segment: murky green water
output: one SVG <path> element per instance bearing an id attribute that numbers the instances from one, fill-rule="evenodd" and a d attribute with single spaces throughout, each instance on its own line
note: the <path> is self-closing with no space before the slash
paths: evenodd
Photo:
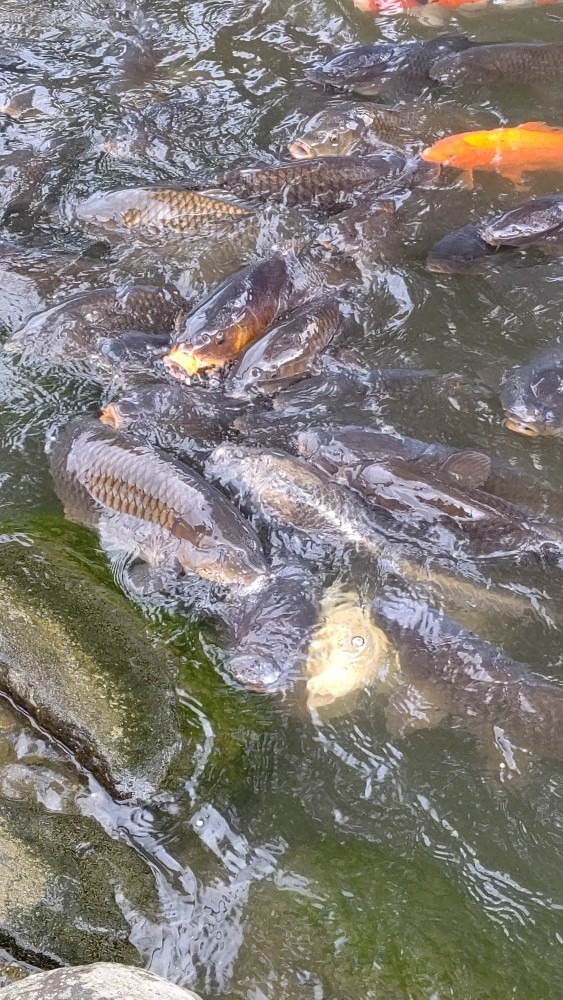
<path id="1" fill-rule="evenodd" d="M 0 575 L 17 595 L 41 587 L 46 595 L 35 623 L 57 612 L 59 624 L 100 663 L 100 689 L 118 713 L 130 691 L 125 653 L 116 655 L 104 603 L 122 640 L 140 636 L 155 644 L 155 671 L 173 701 L 171 729 L 183 736 L 182 749 L 166 756 L 165 777 L 143 807 L 122 805 L 42 730 L 6 702 L 0 729 L 0 945 L 39 966 L 114 958 L 137 963 L 205 995 L 244 998 L 471 1000 L 562 996 L 563 917 L 563 774 L 560 761 L 534 762 L 521 773 L 507 774 L 465 730 L 449 724 L 391 741 L 378 702 L 367 696 L 343 716 L 313 721 L 305 711 L 238 690 L 223 671 L 216 634 L 161 607 L 137 610 L 121 601 L 112 573 L 94 535 L 65 521 L 51 485 L 44 453 L 45 435 L 63 416 L 98 406 L 97 388 L 29 374 L 0 358 L 1 512 Z M 0 42 L 23 49 L 32 63 L 24 83 L 47 89 L 41 109 L 1 128 L 0 189 L 7 204 L 19 162 L 37 161 L 36 202 L 6 217 L 0 263 L 0 323 L 11 332 L 33 311 L 82 289 L 128 280 L 173 281 L 185 292 L 200 293 L 265 248 L 307 227 L 306 214 L 267 214 L 256 240 L 135 239 L 106 246 L 71 222 L 71 205 L 93 191 L 163 180 L 198 179 L 231 165 L 278 157 L 301 123 L 328 99 L 303 77 L 307 65 L 347 43 L 429 37 L 436 31 L 411 20 L 363 17 L 347 0 L 222 0 L 146 2 L 142 12 L 94 1 L 33 4 L 5 0 L 0 11 Z M 520 255 L 485 276 L 449 277 L 428 272 L 423 265 L 430 245 L 448 230 L 514 199 L 510 184 L 483 175 L 473 191 L 463 191 L 454 179 L 416 195 L 388 260 L 375 266 L 360 296 L 364 334 L 355 345 L 370 367 L 430 367 L 474 376 L 517 363 L 560 330 L 563 263 L 557 253 L 533 266 Z M 455 399 L 396 406 L 387 422 L 411 436 L 487 451 L 533 477 L 539 498 L 556 513 L 563 480 L 560 443 L 508 435 L 495 394 L 485 394 L 460 408 Z M 546 617 L 498 623 L 493 638 L 516 658 L 561 681 L 561 571 L 524 566 L 513 570 L 517 583 L 535 589 Z M 201 109 L 183 145 L 147 159 L 114 160 L 101 150 L 129 112 L 179 93 L 196 94 Z M 463 108 L 475 126 L 542 119 L 561 125 L 560 94 L 510 87 L 423 95 L 443 108 L 444 119 Z M 452 23 L 482 40 L 563 40 L 563 8 L 495 10 Z M 147 715 L 164 732 L 155 700 L 165 696 L 144 674 L 141 684 Z M 68 597 L 78 575 L 92 594 L 92 618 Z M 22 88 L 8 72 L 0 91 Z M 342 275 L 358 277 L 352 264 L 341 263 Z"/>

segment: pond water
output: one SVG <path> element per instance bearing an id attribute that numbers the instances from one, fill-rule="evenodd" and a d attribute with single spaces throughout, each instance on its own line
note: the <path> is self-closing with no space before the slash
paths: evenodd
<path id="1" fill-rule="evenodd" d="M 0 943 L 15 957 L 40 968 L 101 959 L 132 961 L 208 997 L 261 998 L 463 1000 L 552 997 L 563 995 L 563 773 L 560 756 L 523 753 L 517 767 L 491 753 L 487 741 L 455 721 L 391 737 L 378 699 L 368 691 L 344 711 L 310 714 L 298 699 L 271 697 L 241 689 L 229 676 L 215 629 L 179 612 L 174 601 L 125 601 L 120 592 L 122 565 L 103 554 L 96 534 L 65 519 L 50 478 L 44 440 L 71 414 L 97 411 L 101 389 L 92 383 L 23 368 L 7 355 L 0 357 L 1 510 L 0 587 L 3 619 L 27 622 L 31 644 L 41 635 L 50 648 L 86 651 L 96 683 L 75 689 L 69 739 L 50 740 L 47 714 L 31 710 L 32 696 L 3 700 L 0 739 Z M 2 105 L 28 100 L 24 114 L 0 116 L 0 195 L 5 210 L 0 243 L 0 324 L 6 338 L 33 313 L 83 290 L 125 282 L 172 283 L 192 298 L 273 247 L 307 235 L 318 221 L 314 212 L 267 208 L 254 232 L 217 238 L 95 233 L 75 220 L 73 206 L 96 191 L 156 183 L 201 182 L 232 166 L 277 160 L 311 114 L 342 98 L 306 80 L 305 71 L 347 44 L 432 38 L 440 30 L 413 17 L 364 15 L 347 0 L 147 0 L 143 5 L 71 0 L 34 4 L 5 0 L 0 11 L 0 44 L 23 57 L 25 70 L 0 72 Z M 559 250 L 514 252 L 484 273 L 446 275 L 426 269 L 427 251 L 447 231 L 516 203 L 514 186 L 495 174 L 479 174 L 471 191 L 451 172 L 435 186 L 415 191 L 385 253 L 359 271 L 350 258 L 330 260 L 334 282 L 348 282 L 359 323 L 349 345 L 367 368 L 425 368 L 463 375 L 476 390 L 433 394 L 423 391 L 387 401 L 377 425 L 426 441 L 485 451 L 510 469 L 542 508 L 559 517 L 563 479 L 560 441 L 508 433 L 491 379 L 530 356 L 560 331 L 563 261 Z M 533 613 L 509 616 L 484 606 L 470 619 L 474 630 L 557 685 L 563 684 L 561 566 L 525 558 L 492 562 L 485 574 L 526 600 Z M 402 102 L 422 115 L 432 106 L 444 132 L 459 131 L 460 114 L 472 129 L 539 120 L 562 126 L 560 90 L 504 83 L 453 89 L 429 87 Z M 136 743 L 159 745 L 159 771 L 140 800 L 118 799 L 89 759 L 79 732 L 81 699 L 93 718 L 112 710 L 106 726 L 138 765 Z M 563 6 L 491 7 L 450 19 L 449 26 L 481 41 L 563 41 Z M 176 95 L 193 99 L 192 119 L 180 140 L 157 142 L 147 153 L 113 157 L 104 147 L 131 113 Z M 563 175 L 535 175 L 527 193 L 563 192 Z M 428 144 L 414 130 L 412 152 Z"/>

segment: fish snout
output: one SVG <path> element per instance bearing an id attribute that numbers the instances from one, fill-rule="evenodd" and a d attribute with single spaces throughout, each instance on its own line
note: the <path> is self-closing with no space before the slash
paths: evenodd
<path id="1" fill-rule="evenodd" d="M 533 423 L 527 421 L 523 418 L 512 415 L 508 415 L 503 422 L 506 429 L 524 436 L 533 437 L 540 436 L 541 432 Z"/>
<path id="2" fill-rule="evenodd" d="M 273 693 L 279 689 L 279 683 L 282 676 L 282 669 L 273 658 L 262 654 L 240 653 L 231 658 L 228 668 L 231 675 L 241 684 L 248 689 L 260 693 Z"/>
<path id="3" fill-rule="evenodd" d="M 292 158 L 298 160 L 312 158 L 314 155 L 312 148 L 304 139 L 296 139 L 289 146 L 289 153 Z"/>

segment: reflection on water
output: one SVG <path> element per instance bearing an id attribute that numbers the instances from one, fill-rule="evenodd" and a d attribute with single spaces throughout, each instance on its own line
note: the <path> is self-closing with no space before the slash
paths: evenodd
<path id="1" fill-rule="evenodd" d="M 561 756 L 512 745 L 497 725 L 484 725 L 478 702 L 489 647 L 469 648 L 475 673 L 454 675 L 470 710 L 430 726 L 446 713 L 430 678 L 401 690 L 413 725 L 392 727 L 389 697 L 401 670 L 389 669 L 380 684 L 337 678 L 353 698 L 336 709 L 319 680 L 308 712 L 306 682 L 279 699 L 240 689 L 225 668 L 223 633 L 193 610 L 210 599 L 194 585 L 187 616 L 182 598 L 158 599 L 117 557 L 110 566 L 96 536 L 64 519 L 48 471 L 44 440 L 66 418 L 98 408 L 101 390 L 93 379 L 22 367 L 7 353 L 0 361 L 0 505 L 1 659 L 8 664 L 24 627 L 38 648 L 71 650 L 77 690 L 108 704 L 86 734 L 47 736 L 67 709 L 65 680 L 52 690 L 48 717 L 19 677 L 18 698 L 4 701 L 0 715 L 0 857 L 7 875 L 0 890 L 0 944 L 37 967 L 102 958 L 137 963 L 202 993 L 251 1000 L 298 998 L 533 998 L 561 996 L 563 793 Z M 0 11 L 0 44 L 21 56 L 17 69 L 0 69 L 0 193 L 3 211 L 0 251 L 0 325 L 5 339 L 34 313 L 84 291 L 127 283 L 174 284 L 190 301 L 259 255 L 309 239 L 327 218 L 313 210 L 267 205 L 243 224 L 202 232 L 119 232 L 77 219 L 76 206 L 94 194 L 152 184 L 211 186 L 222 170 L 277 160 L 323 108 L 350 108 L 350 95 L 324 91 L 305 74 L 347 44 L 433 38 L 437 29 L 415 18 L 361 13 L 350 0 L 222 0 L 32 4 L 7 0 Z M 561 446 L 555 439 L 520 437 L 505 430 L 498 390 L 503 371 L 524 363 L 560 331 L 562 262 L 558 245 L 493 254 L 485 269 L 452 274 L 426 268 L 428 252 L 443 235 L 535 195 L 563 191 L 561 175 L 538 175 L 525 193 L 495 174 L 480 174 L 471 191 L 450 171 L 437 186 L 421 186 L 398 200 L 391 227 L 363 243 L 355 258 L 314 251 L 331 287 L 354 286 L 345 303 L 356 323 L 336 344 L 342 359 L 310 382 L 318 395 L 294 385 L 285 410 L 250 408 L 240 424 L 261 445 L 279 446 L 331 410 L 342 423 L 362 423 L 454 448 L 479 450 L 493 456 L 493 492 L 551 517 L 561 517 Z M 529 552 L 516 558 L 467 561 L 458 575 L 450 571 L 461 550 L 444 529 L 404 528 L 419 555 L 400 571 L 417 599 L 429 576 L 433 603 L 537 673 L 518 688 L 524 715 L 532 684 L 547 679 L 561 698 L 561 560 Z M 428 88 L 404 98 L 400 148 L 416 154 L 439 134 L 537 120 L 563 125 L 558 88 L 504 83 Z M 356 640 L 364 641 L 365 612 L 383 582 L 362 562 L 304 541 L 297 552 L 309 592 L 345 593 Z M 450 25 L 482 41 L 563 41 L 562 7 L 490 7 L 452 17 Z M 150 767 L 166 774 L 132 805 L 103 777 L 104 727 L 112 727 L 127 766 L 138 766 L 152 724 L 166 749 L 149 746 Z M 424 371 L 424 377 L 375 379 L 366 390 L 361 370 Z M 326 597 L 316 642 L 334 640 Z M 449 558 L 427 567 L 419 554 L 434 550 L 437 536 Z M 92 740 L 98 768 L 85 767 L 84 740 Z M 276 559 L 285 544 L 282 531 L 271 540 Z M 168 425 L 178 451 L 191 450 Z M 127 729 L 137 710 L 147 725 Z M 400 564 L 390 562 L 390 587 Z"/>

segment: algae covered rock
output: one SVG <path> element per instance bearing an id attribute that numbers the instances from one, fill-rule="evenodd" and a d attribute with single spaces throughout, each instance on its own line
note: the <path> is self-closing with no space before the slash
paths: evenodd
<path id="1" fill-rule="evenodd" d="M 23 983 L 9 987 L 3 994 L 4 1000 L 56 1000 L 200 1000 L 197 994 L 174 985 L 151 973 L 122 965 L 107 963 L 99 963 L 88 966 L 60 969 L 35 975 Z"/>
<path id="2" fill-rule="evenodd" d="M 31 716 L 51 736 L 60 741 L 115 797 L 147 798 L 159 788 L 182 746 L 174 688 L 176 663 L 163 645 L 150 638 L 143 618 L 126 600 L 99 581 L 95 574 L 82 567 L 54 540 L 41 540 L 29 545 L 10 539 L 0 546 L 0 689 Z"/>

